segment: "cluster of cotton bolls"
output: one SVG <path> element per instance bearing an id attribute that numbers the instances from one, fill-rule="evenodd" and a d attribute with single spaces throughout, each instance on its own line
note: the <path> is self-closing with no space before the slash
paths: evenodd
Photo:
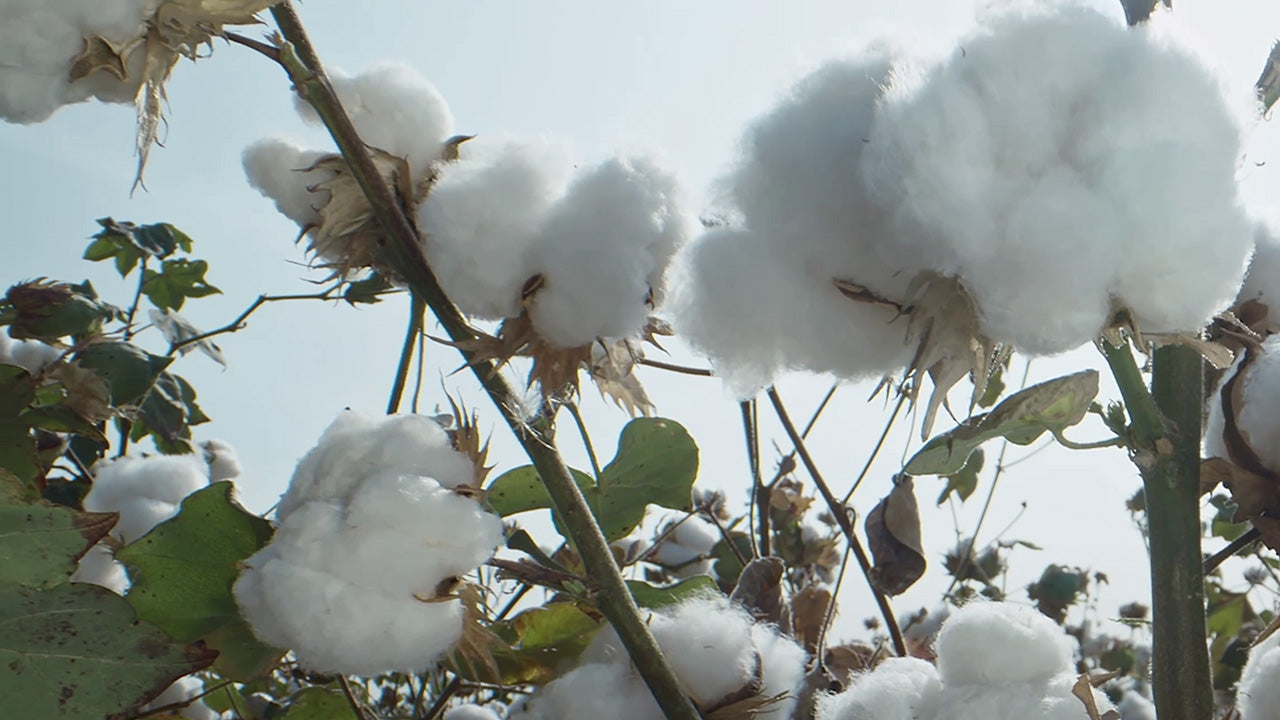
<path id="1" fill-rule="evenodd" d="M 5 20 L 0 26 L 0 117 L 11 122 L 30 123 L 43 121 L 62 106 L 95 97 L 110 102 L 133 102 L 141 85 L 145 55 L 142 46 L 148 18 L 161 0 L 64 0 L 54 3 L 37 0 L 0 0 L 0 16 Z M 73 74 L 90 69 L 85 63 L 95 37 L 100 38 L 118 51 L 131 47 L 136 51 L 125 54 L 127 61 L 114 73 L 104 69 L 73 80 Z"/>
<path id="2" fill-rule="evenodd" d="M 293 650 L 300 664 L 315 671 L 363 675 L 426 669 L 457 642 L 463 629 L 464 612 L 460 602 L 450 594 L 458 579 L 488 559 L 502 539 L 502 522 L 455 488 L 475 482 L 476 468 L 468 457 L 454 449 L 443 427 L 427 416 L 405 415 L 371 419 L 349 411 L 341 414 L 300 462 L 277 510 L 277 530 L 271 542 L 248 560 L 232 590 L 255 635 L 269 644 Z"/>
<path id="3" fill-rule="evenodd" d="M 128 545 L 178 513 L 182 500 L 212 482 L 234 479 L 240 475 L 240 467 L 234 449 L 225 442 L 214 440 L 202 444 L 202 454 L 144 456 L 125 456 L 96 463 L 93 468 L 94 475 L 92 488 L 82 501 L 85 511 L 119 513 L 119 519 L 108 534 L 108 539 L 92 547 L 81 559 L 73 581 L 95 583 L 122 595 L 130 584 L 124 565 L 115 560 L 113 548 Z"/>
<path id="4" fill-rule="evenodd" d="M 716 707 L 719 702 L 738 697 L 743 689 L 758 683 L 756 698 L 763 702 L 752 717 L 770 720 L 789 718 L 803 677 L 805 656 L 801 648 L 770 625 L 754 623 L 748 613 L 724 597 L 692 599 L 654 613 L 648 620 L 649 627 L 682 686 L 705 713 Z M 512 707 L 508 720 L 570 720 L 611 717 L 621 720 L 659 720 L 664 716 L 611 628 L 604 628 L 584 653 L 578 667 Z"/>
<path id="5" fill-rule="evenodd" d="M 424 252 L 444 290 L 463 312 L 482 319 L 514 318 L 527 309 L 538 335 L 556 347 L 586 346 L 597 337 L 624 338 L 639 334 L 662 295 L 665 269 L 688 229 L 678 207 L 675 181 L 648 158 L 612 158 L 575 174 L 567 154 L 550 143 L 476 140 L 451 135 L 453 121 L 443 97 L 414 71 L 400 65 L 384 65 L 355 76 L 334 76 L 333 85 L 361 136 L 387 171 L 393 171 L 399 158 L 407 165 Z M 268 139 L 252 145 L 244 154 L 244 165 L 251 184 L 276 202 L 277 208 L 311 235 L 311 250 L 323 261 L 344 271 L 372 264 L 372 240 L 357 231 L 363 226 L 376 233 L 362 197 L 345 197 L 358 192 L 332 154 L 304 149 L 282 139 Z M 315 114 L 300 104 L 303 118 L 316 122 Z"/>
<path id="6" fill-rule="evenodd" d="M 915 658 L 896 658 L 885 661 L 870 672 L 853 678 L 846 691 L 820 699 L 817 710 L 817 720 L 972 720 L 996 718 L 1024 718 L 1030 720 L 1087 720 L 1089 715 L 1081 699 L 1071 693 L 1077 678 L 1072 662 L 1075 645 L 1059 626 L 1032 608 L 996 602 L 973 603 L 955 611 L 943 626 L 936 643 L 937 665 Z M 1092 691 L 1100 713 L 1108 711 L 1110 703 L 1100 691 Z"/>
<path id="7" fill-rule="evenodd" d="M 990 15 L 941 63 L 916 67 L 885 48 L 872 49 L 859 60 L 826 64 L 804 79 L 782 103 L 753 126 L 744 141 L 744 157 L 727 182 L 729 200 L 740 215 L 691 244 L 673 299 L 675 326 L 742 390 L 761 385 L 779 370 L 795 368 L 859 378 L 898 370 L 913 354 L 899 312 L 910 314 L 912 283 L 923 277 L 956 277 L 975 305 L 978 328 L 988 339 L 1037 354 L 1061 353 L 1094 339 L 1123 308 L 1144 333 L 1197 331 L 1236 294 L 1252 244 L 1253 224 L 1238 204 L 1236 178 L 1241 126 L 1211 74 L 1191 55 L 1143 28 L 1132 29 L 1096 10 L 1068 3 L 1037 7 L 1018 4 Z M 845 297 L 831 281 L 840 280 L 861 302 Z"/>

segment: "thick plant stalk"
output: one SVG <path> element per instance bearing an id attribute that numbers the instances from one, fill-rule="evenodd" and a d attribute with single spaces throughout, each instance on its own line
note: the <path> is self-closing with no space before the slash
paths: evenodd
<path id="1" fill-rule="evenodd" d="M 1203 383 L 1203 360 L 1192 348 L 1170 345 L 1155 351 L 1152 363 L 1152 387 L 1149 393 L 1129 347 L 1112 347 L 1104 341 L 1103 350 L 1121 391 L 1130 419 L 1130 451 L 1143 479 L 1150 546 L 1153 625 L 1152 684 L 1158 716 L 1163 720 L 1210 720 L 1213 715 L 1212 682 L 1206 638 L 1203 560 L 1200 546 L 1199 487 L 1201 403 Z"/>
<path id="2" fill-rule="evenodd" d="M 535 466 L 595 585 L 598 607 L 613 626 L 668 720 L 700 720 L 699 712 L 682 688 L 641 616 L 615 562 L 606 541 L 554 443 L 552 421 L 546 416 L 527 422 L 519 416 L 520 397 L 490 361 L 476 362 L 469 352 L 462 351 L 470 366 Z M 387 236 L 386 253 L 415 296 L 424 300 L 454 342 L 475 338 L 463 316 L 446 296 L 420 251 L 417 234 L 390 189 L 382 180 L 358 134 L 335 95 L 318 58 L 291 4 L 283 1 L 270 10 L 286 42 L 280 49 L 280 60 L 301 96 L 315 108 L 358 182 Z"/>

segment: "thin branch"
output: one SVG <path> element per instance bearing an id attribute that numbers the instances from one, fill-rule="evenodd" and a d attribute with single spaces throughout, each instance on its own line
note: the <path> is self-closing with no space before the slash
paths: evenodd
<path id="1" fill-rule="evenodd" d="M 901 656 L 908 656 L 904 639 L 886 595 L 871 580 L 871 563 L 856 534 L 847 508 L 834 496 L 804 444 L 804 440 L 793 424 L 775 388 L 769 387 L 767 393 L 779 419 L 791 440 L 798 454 L 843 533 L 861 568 L 886 624 L 896 651 Z"/>
<path id="2" fill-rule="evenodd" d="M 682 687 L 646 625 L 615 562 L 612 553 L 581 492 L 555 446 L 552 418 L 545 414 L 527 421 L 519 415 L 520 397 L 489 361 L 478 360 L 473 353 L 462 351 L 464 358 L 534 465 L 578 551 L 595 589 L 598 608 L 614 628 L 668 720 L 700 720 L 699 712 Z M 386 234 L 385 257 L 415 294 L 423 299 L 454 342 L 475 339 L 474 331 L 443 291 L 423 256 L 419 238 L 396 197 L 374 165 L 367 148 L 335 94 L 316 53 L 291 3 L 281 2 L 270 10 L 286 41 L 281 48 L 281 62 L 299 94 L 310 103 L 333 138 Z"/>
<path id="3" fill-rule="evenodd" d="M 201 692 L 183 700 L 148 709 L 144 711 L 129 716 L 127 720 L 138 720 L 163 714 L 167 714 L 190 707 L 194 703 L 215 692 L 228 688 L 233 682 L 229 680 L 224 680 L 206 689 Z"/>
<path id="4" fill-rule="evenodd" d="M 638 364 L 688 375 L 707 377 L 714 377 L 714 372 L 708 369 L 684 366 L 660 361 L 642 357 L 637 360 Z"/>
<path id="5" fill-rule="evenodd" d="M 833 622 L 837 606 L 838 599 L 849 563 L 851 552 L 851 546 L 847 546 L 840 567 L 828 604 L 824 614 L 823 623 L 815 648 L 815 660 L 819 666 L 825 666 L 824 649 L 828 632 Z"/>
<path id="6" fill-rule="evenodd" d="M 757 403 L 754 398 L 740 403 L 749 469 L 752 485 L 751 503 L 754 513 L 747 516 L 751 519 L 748 529 L 753 541 L 753 548 L 757 557 L 767 557 L 771 555 L 770 523 L 770 494 L 763 482 L 761 473 Z"/>
<path id="7" fill-rule="evenodd" d="M 127 342 L 131 339 L 134 333 L 133 325 L 136 312 L 139 306 L 146 278 L 146 274 L 148 262 L 148 257 L 144 255 L 141 262 L 141 267 L 139 268 L 138 281 L 133 299 L 127 313 L 124 331 L 122 339 Z"/>
<path id="8" fill-rule="evenodd" d="M 566 582 L 570 581 L 584 583 L 584 578 L 558 570 L 529 562 L 515 561 L 495 557 L 488 560 L 485 564 L 503 571 L 513 578 L 528 585 L 536 585 L 558 591 L 563 590 Z"/>
<path id="9" fill-rule="evenodd" d="M 273 45 L 246 37 L 233 32 L 224 31 L 221 35 L 227 41 L 247 47 L 261 54 L 275 62 L 280 62 L 280 58 L 279 49 Z"/>
<path id="10" fill-rule="evenodd" d="M 359 703 L 352 692 L 349 684 L 345 676 L 339 674 L 338 679 L 342 692 L 354 714 L 355 720 L 368 720 Z"/>
<path id="11" fill-rule="evenodd" d="M 876 444 L 867 459 L 857 477 L 846 494 L 842 499 L 842 504 L 847 504 L 853 494 L 867 476 L 870 469 L 882 449 L 909 394 L 900 390 L 898 400 Z"/>
<path id="12" fill-rule="evenodd" d="M 576 403 L 570 401 L 563 404 L 569 411 L 577 427 L 591 466 L 593 471 L 593 475 L 599 485 L 601 474 L 601 468 L 586 426 L 579 409 Z"/>
<path id="13" fill-rule="evenodd" d="M 415 294 L 411 299 L 410 317 L 408 327 L 399 360 L 387 409 L 388 415 L 398 412 L 401 402 L 414 350 L 422 333 L 424 316 L 426 308 L 424 302 Z"/>
<path id="14" fill-rule="evenodd" d="M 1259 539 L 1260 533 L 1256 528 L 1251 528 L 1204 561 L 1203 571 L 1205 575 L 1212 573 L 1226 560 Z"/>
<path id="15" fill-rule="evenodd" d="M 425 333 L 419 333 L 418 339 L 417 356 L 417 360 L 414 389 L 411 404 L 411 412 L 417 415 L 419 408 L 419 402 L 421 393 L 424 370 L 424 364 L 426 348 L 426 337 Z"/>
<path id="16" fill-rule="evenodd" d="M 299 300 L 329 300 L 334 299 L 333 293 L 340 287 L 335 285 L 320 293 L 308 294 L 274 295 L 261 295 L 244 311 L 231 322 L 219 328 L 206 332 L 172 343 L 166 355 L 172 356 L 183 348 L 219 335 L 237 332 L 245 328 L 247 319 L 266 303 Z"/>
<path id="17" fill-rule="evenodd" d="M 442 690 L 440 694 L 434 701 L 432 706 L 424 716 L 421 716 L 423 720 L 436 720 L 444 711 L 449 701 L 458 691 L 462 685 L 462 680 L 460 676 L 455 675 L 448 685 Z"/>

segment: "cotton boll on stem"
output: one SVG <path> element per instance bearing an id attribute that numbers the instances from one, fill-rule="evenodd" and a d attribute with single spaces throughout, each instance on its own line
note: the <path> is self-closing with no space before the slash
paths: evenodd
<path id="1" fill-rule="evenodd" d="M 242 157 L 243 166 L 251 186 L 273 201 L 280 212 L 304 229 L 318 225 L 321 220 L 318 209 L 328 201 L 329 192 L 311 189 L 335 176 L 330 170 L 312 169 L 316 162 L 327 154 L 321 151 L 303 149 L 283 139 L 269 138 L 258 141 L 246 148 Z"/>
<path id="2" fill-rule="evenodd" d="M 529 253 L 542 215 L 563 190 L 570 170 L 566 156 L 548 144 L 506 143 L 493 147 L 481 138 L 467 143 L 461 159 L 441 165 L 431 191 L 419 208 L 417 220 L 427 259 L 446 293 L 463 312 L 486 320 L 518 316 L 521 288 L 536 273 Z"/>
<path id="3" fill-rule="evenodd" d="M 1280 335 L 1272 335 L 1259 348 L 1247 351 L 1252 356 L 1246 366 L 1246 356 L 1242 355 L 1224 377 L 1224 383 L 1241 371 L 1245 375 L 1236 381 L 1237 385 L 1243 383 L 1241 396 L 1244 400 L 1235 410 L 1235 424 L 1247 443 L 1264 467 L 1274 472 L 1280 472 L 1280 416 L 1275 411 L 1276 404 L 1280 399 Z M 1209 399 L 1209 414 L 1205 431 L 1205 453 L 1210 457 L 1230 458 L 1223 436 L 1225 420 L 1220 387 Z"/>
<path id="4" fill-rule="evenodd" d="M 597 338 L 626 338 L 638 335 L 645 328 L 651 304 L 662 291 L 661 283 L 668 261 L 685 235 L 684 221 L 679 212 L 675 180 L 646 160 L 612 159 L 577 177 L 561 200 L 547 212 L 532 251 L 533 268 L 544 278 L 530 304 L 529 312 L 537 333 L 554 346 L 577 347 L 589 344 Z"/>

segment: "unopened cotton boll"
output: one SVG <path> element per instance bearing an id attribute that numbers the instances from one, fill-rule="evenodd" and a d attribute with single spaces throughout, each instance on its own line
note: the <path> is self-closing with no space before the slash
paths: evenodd
<path id="1" fill-rule="evenodd" d="M 854 677 L 844 692 L 818 698 L 816 720 L 926 720 L 932 718 L 936 711 L 942 687 L 937 671 L 931 663 L 915 658 L 891 658 L 878 665 L 874 670 Z"/>
<path id="2" fill-rule="evenodd" d="M 1072 642 L 1054 622 L 1031 607 L 998 602 L 973 602 L 955 611 L 941 629 L 936 642 L 937 662 L 940 675 L 949 689 L 964 685 L 984 685 L 996 683 L 1046 682 L 1058 674 L 1070 672 L 1073 652 Z"/>
<path id="3" fill-rule="evenodd" d="M 501 720 L 501 715 L 486 706 L 469 704 L 452 707 L 443 714 L 443 720 Z"/>
<path id="4" fill-rule="evenodd" d="M 278 138 L 268 138 L 256 142 L 245 149 L 241 160 L 249 183 L 263 195 L 273 201 L 280 212 L 304 229 L 319 224 L 321 219 L 318 211 L 328 200 L 328 192 L 309 189 L 334 178 L 332 172 L 313 168 L 316 162 L 327 154 L 321 151 L 303 149 L 286 140 Z"/>
<path id="5" fill-rule="evenodd" d="M 140 51 L 139 42 L 146 31 L 145 20 L 154 10 L 159 0 L 62 0 L 52 3 L 41 0 L 0 0 L 0 73 L 0 118 L 17 123 L 33 123 L 45 120 L 63 105 L 83 101 L 95 95 L 106 101 L 132 102 L 141 84 L 143 52 L 126 53 L 126 81 L 100 69 L 84 78 L 72 82 L 70 77 L 74 59 L 85 49 L 87 38 L 100 36 L 119 51 L 133 44 Z"/>
<path id="6" fill-rule="evenodd" d="M 482 138 L 468 142 L 461 159 L 439 166 L 438 177 L 418 211 L 417 224 L 423 239 L 426 258 L 449 298 L 464 312 L 483 319 L 500 319 L 519 315 L 522 287 L 536 273 L 530 253 L 542 215 L 563 190 L 570 169 L 566 157 L 548 145 L 531 143 L 505 143 L 492 148 Z"/>
<path id="7" fill-rule="evenodd" d="M 1243 670 L 1236 692 L 1236 708 L 1240 713 L 1242 720 L 1280 720 L 1280 655 L 1280 633 L 1274 633 L 1250 649 L 1249 658 Z"/>
<path id="8" fill-rule="evenodd" d="M 597 338 L 626 338 L 638 335 L 645 327 L 652 305 L 661 300 L 667 263 L 685 237 L 685 221 L 680 212 L 674 178 L 647 160 L 614 158 L 575 178 L 562 199 L 549 209 L 532 250 L 532 266 L 544 280 L 531 301 L 530 316 L 539 335 L 560 348 L 588 345 Z"/>
<path id="9" fill-rule="evenodd" d="M 368 145 L 406 160 L 415 180 L 423 179 L 433 162 L 440 158 L 443 143 L 453 131 L 453 119 L 446 102 L 434 86 L 412 67 L 399 63 L 384 63 L 354 75 L 337 72 L 331 73 L 330 79 L 336 94 L 364 142 Z M 320 124 L 319 118 L 309 103 L 299 97 L 295 99 L 296 108 L 303 119 L 314 124 Z"/>

